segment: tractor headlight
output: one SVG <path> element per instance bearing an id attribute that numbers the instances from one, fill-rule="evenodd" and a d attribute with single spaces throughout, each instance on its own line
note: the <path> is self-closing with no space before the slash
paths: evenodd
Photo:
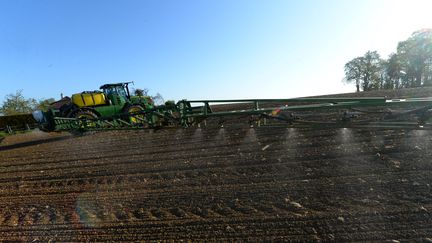
<path id="1" fill-rule="evenodd" d="M 45 118 L 43 112 L 41 110 L 37 110 L 33 112 L 32 115 L 35 120 L 39 123 L 41 123 L 45 122 Z"/>

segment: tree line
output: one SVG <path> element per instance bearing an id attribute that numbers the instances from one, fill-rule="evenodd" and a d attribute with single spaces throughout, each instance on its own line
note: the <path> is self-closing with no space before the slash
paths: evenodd
<path id="1" fill-rule="evenodd" d="M 432 29 L 424 29 L 413 33 L 408 39 L 398 43 L 397 50 L 386 59 L 382 59 L 377 51 L 368 51 L 363 56 L 357 57 L 346 63 L 344 68 L 345 72 L 344 82 L 356 84 L 356 92 L 385 89 L 392 89 L 409 88 L 427 86 L 432 86 Z"/>

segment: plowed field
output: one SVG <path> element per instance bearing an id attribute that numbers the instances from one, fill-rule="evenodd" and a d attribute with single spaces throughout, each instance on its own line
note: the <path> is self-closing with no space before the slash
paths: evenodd
<path id="1" fill-rule="evenodd" d="M 334 129 L 305 129 L 258 127 L 250 129 L 245 123 L 218 128 L 214 127 L 147 131 L 113 131 L 74 136 L 66 134 L 47 134 L 38 132 L 8 137 L 0 143 L 0 239 L 12 241 L 53 241 L 57 242 L 84 241 L 223 241 L 390 241 L 432 241 L 432 137 L 430 131 Z"/>

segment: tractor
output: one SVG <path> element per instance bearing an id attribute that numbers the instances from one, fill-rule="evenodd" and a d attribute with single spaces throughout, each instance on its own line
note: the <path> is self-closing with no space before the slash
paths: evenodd
<path id="1" fill-rule="evenodd" d="M 154 108 L 154 104 L 151 98 L 147 96 L 131 96 L 129 85 L 132 82 L 126 82 L 124 83 L 106 84 L 101 86 L 99 91 L 84 92 L 71 95 L 71 102 L 70 102 L 60 107 L 58 116 L 62 117 L 84 119 L 96 119 L 102 117 L 106 117 L 124 114 L 135 113 Z"/>
<path id="2" fill-rule="evenodd" d="M 122 118 L 127 122 L 134 124 L 148 124 L 148 120 L 153 118 L 144 114 L 146 110 L 151 110 L 155 108 L 153 101 L 150 96 L 132 96 L 129 87 L 130 82 L 125 82 L 123 83 L 105 84 L 100 87 L 100 90 L 96 91 L 85 91 L 81 93 L 73 94 L 72 97 L 62 104 L 57 108 L 52 108 L 47 112 L 35 111 L 34 116 L 38 121 L 43 120 L 47 121 L 46 125 L 40 126 L 41 130 L 51 130 L 54 125 L 51 121 L 51 118 L 56 117 L 85 120 L 89 121 L 107 117 L 118 117 Z M 130 114 L 139 114 L 141 115 L 130 116 Z"/>

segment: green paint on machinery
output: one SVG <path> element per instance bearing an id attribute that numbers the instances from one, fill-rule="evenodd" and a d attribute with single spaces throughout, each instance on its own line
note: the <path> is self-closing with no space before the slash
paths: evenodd
<path id="1" fill-rule="evenodd" d="M 431 129 L 432 103 L 432 97 L 426 98 L 389 99 L 381 97 L 361 98 L 305 98 L 283 99 L 254 99 L 232 100 L 181 100 L 177 102 L 168 102 L 163 105 L 155 106 L 150 97 L 131 96 L 128 87 L 128 83 L 102 85 L 101 91 L 88 94 L 79 101 L 79 96 L 74 96 L 71 103 L 44 113 L 40 111 L 33 112 L 34 117 L 43 131 L 87 131 L 133 129 L 154 129 L 170 127 L 185 127 L 207 125 L 215 125 L 220 126 L 247 121 L 250 126 L 280 126 L 310 128 L 335 128 L 350 127 L 357 128 L 420 129 Z M 91 104 L 86 106 L 86 102 Z"/>
<path id="2" fill-rule="evenodd" d="M 39 111 L 34 112 L 34 117 L 39 124 L 41 130 L 50 131 L 63 130 L 62 125 L 55 124 L 59 117 L 65 120 L 61 123 L 64 124 L 70 122 L 72 128 L 74 121 L 95 120 L 102 119 L 106 117 L 113 117 L 121 115 L 124 120 L 131 119 L 129 122 L 136 123 L 144 123 L 142 122 L 152 123 L 155 118 L 150 115 L 140 117 L 143 121 L 138 121 L 137 118 L 132 118 L 127 115 L 128 114 L 134 113 L 151 109 L 155 107 L 151 98 L 147 96 L 132 96 L 129 89 L 130 82 L 125 83 L 105 84 L 100 87 L 101 91 L 81 92 L 83 93 L 73 94 L 70 100 L 57 109 L 51 109 L 47 112 L 43 113 Z M 83 130 L 87 127 L 81 125 Z"/>

